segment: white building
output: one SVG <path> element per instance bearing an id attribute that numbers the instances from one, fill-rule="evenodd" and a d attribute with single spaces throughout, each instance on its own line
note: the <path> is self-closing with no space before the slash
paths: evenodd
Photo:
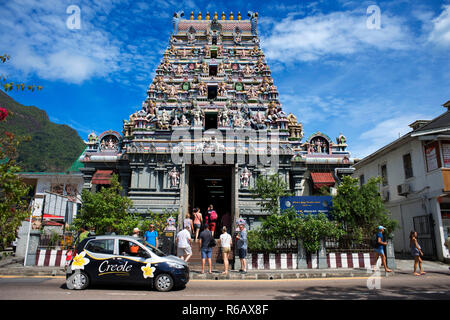
<path id="1" fill-rule="evenodd" d="M 450 259 L 449 249 L 444 245 L 447 238 L 450 234 L 450 100 L 442 106 L 448 108 L 446 112 L 431 121 L 423 120 L 418 120 L 411 124 L 412 131 L 366 157 L 354 165 L 355 171 L 352 177 L 359 178 L 361 184 L 365 183 L 369 178 L 381 176 L 383 181 L 380 187 L 380 193 L 385 200 L 385 204 L 394 219 L 399 222 L 399 227 L 394 234 L 394 248 L 397 253 L 409 253 L 409 237 L 410 231 L 414 230 L 418 232 L 419 243 L 422 247 L 425 256 L 441 260 Z"/>

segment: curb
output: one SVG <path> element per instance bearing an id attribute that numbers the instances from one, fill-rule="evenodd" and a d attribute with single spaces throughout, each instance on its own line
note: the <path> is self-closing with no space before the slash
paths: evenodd
<path id="1" fill-rule="evenodd" d="M 202 274 L 198 271 L 190 271 L 190 280 L 272 280 L 295 279 L 308 279 L 350 277 L 368 277 L 373 275 L 373 273 L 368 273 L 366 269 L 331 270 L 325 270 L 298 269 L 294 270 L 288 271 L 283 270 L 261 271 L 249 271 L 244 274 L 232 270 L 228 275 L 222 275 L 220 270 L 210 274 L 206 273 Z M 46 276 L 50 277 L 55 276 L 65 276 L 66 274 L 63 268 L 29 267 L 18 267 L 14 268 L 0 268 L 0 276 Z M 383 270 L 379 275 L 387 277 L 393 276 L 395 272 L 386 274 Z"/>

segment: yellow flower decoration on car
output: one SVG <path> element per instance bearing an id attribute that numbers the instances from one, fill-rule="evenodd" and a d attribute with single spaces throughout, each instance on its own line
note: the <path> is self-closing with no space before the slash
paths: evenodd
<path id="1" fill-rule="evenodd" d="M 85 257 L 86 253 L 84 250 L 83 252 L 82 252 L 74 257 L 73 259 L 72 266 L 71 265 L 72 270 L 80 269 L 84 269 L 84 266 L 88 264 L 90 261 L 89 259 Z"/>
<path id="2" fill-rule="evenodd" d="M 152 278 L 154 277 L 153 273 L 156 269 L 155 267 L 151 267 L 151 264 L 149 263 L 148 262 L 145 266 L 141 267 L 141 269 L 143 272 L 143 274 L 144 278 L 148 278 L 148 277 Z"/>

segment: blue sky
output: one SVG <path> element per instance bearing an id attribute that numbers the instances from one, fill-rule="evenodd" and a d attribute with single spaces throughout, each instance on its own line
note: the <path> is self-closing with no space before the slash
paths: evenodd
<path id="1" fill-rule="evenodd" d="M 282 1 L 234 1 L 160 0 L 150 1 L 128 0 L 64 1 L 36 0 L 0 1 L 0 26 L 2 33 L 0 52 L 10 54 L 11 60 L 0 67 L 0 73 L 9 75 L 10 79 L 44 86 L 44 90 L 36 93 L 12 93 L 13 98 L 26 105 L 33 105 L 45 110 L 53 122 L 71 125 L 85 141 L 89 132 L 94 131 L 98 134 L 109 129 L 122 131 L 122 120 L 140 108 L 171 34 L 173 11 L 184 10 L 187 17 L 191 11 L 195 13 L 234 12 L 235 18 L 239 10 L 244 18 L 249 10 L 259 12 L 258 29 L 262 47 L 280 94 L 280 100 L 285 111 L 294 113 L 303 124 L 306 138 L 318 130 L 334 139 L 341 132 L 346 136 L 352 156 L 362 158 L 410 130 L 408 125 L 418 119 L 431 119 L 446 111 L 441 105 L 450 98 L 450 1 Z M 67 29 L 66 20 L 71 15 L 65 12 L 71 4 L 80 7 L 81 29 Z M 376 5 L 380 11 L 380 28 L 369 28 L 366 23 L 373 18 L 373 11 L 366 12 L 370 5 Z"/>

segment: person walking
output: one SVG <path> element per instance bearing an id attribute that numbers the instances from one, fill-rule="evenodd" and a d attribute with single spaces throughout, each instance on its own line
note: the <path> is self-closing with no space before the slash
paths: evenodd
<path id="1" fill-rule="evenodd" d="M 423 270 L 422 267 L 422 261 L 421 256 L 423 256 L 423 253 L 417 239 L 417 232 L 415 231 L 411 231 L 410 234 L 410 243 L 411 255 L 413 256 L 414 260 L 414 270 L 413 275 L 418 276 L 426 274 Z M 420 273 L 416 273 L 417 267 L 417 265 L 419 265 Z"/>
<path id="2" fill-rule="evenodd" d="M 187 225 L 189 226 L 189 230 L 192 231 L 194 230 L 193 222 L 190 216 L 189 212 L 187 212 L 184 220 L 183 226 L 186 227 Z"/>
<path id="3" fill-rule="evenodd" d="M 384 252 L 383 246 L 387 245 L 387 242 L 384 242 L 383 234 L 385 230 L 384 226 L 379 226 L 378 228 L 378 232 L 376 236 L 377 241 L 374 249 L 376 254 L 375 265 L 375 270 L 379 258 L 381 258 L 382 263 L 386 272 L 393 272 L 387 266 L 386 260 L 386 256 Z"/>
<path id="4" fill-rule="evenodd" d="M 202 261 L 202 272 L 200 273 L 204 274 L 205 265 L 206 259 L 208 260 L 209 272 L 211 275 L 212 271 L 212 260 L 211 262 L 212 250 L 213 249 L 210 245 L 211 241 L 215 240 L 214 239 L 212 233 L 208 227 L 201 232 L 199 237 L 200 239 L 199 248 L 200 246 Z"/>
<path id="5" fill-rule="evenodd" d="M 154 224 L 150 224 L 149 226 L 149 230 L 145 232 L 144 236 L 144 240 L 148 243 L 156 248 L 158 248 L 158 234 L 156 230 L 154 230 Z"/>
<path id="6" fill-rule="evenodd" d="M 177 256 L 182 259 L 188 262 L 192 255 L 191 240 L 192 242 L 191 236 L 190 225 L 186 224 L 188 225 L 185 225 L 183 230 L 178 233 L 176 238 L 177 248 Z"/>
<path id="7" fill-rule="evenodd" d="M 140 233 L 139 227 L 138 229 L 137 227 L 133 229 L 133 233 L 132 236 L 138 238 L 139 236 L 139 231 Z"/>
<path id="8" fill-rule="evenodd" d="M 194 208 L 194 218 L 195 236 L 195 240 L 197 243 L 198 239 L 199 233 L 201 226 L 203 222 L 202 214 L 198 208 Z"/>
<path id="9" fill-rule="evenodd" d="M 209 229 L 211 230 L 213 237 L 215 231 L 217 219 L 218 218 L 217 213 L 214 209 L 212 203 L 209 207 L 208 214 L 208 226 L 210 226 Z"/>
<path id="10" fill-rule="evenodd" d="M 247 271 L 246 259 L 247 251 L 247 232 L 243 223 L 239 223 L 239 231 L 236 236 L 236 247 L 238 251 L 238 255 L 240 260 L 241 266 L 239 272 L 244 273 L 248 272 Z"/>
<path id="11" fill-rule="evenodd" d="M 227 227 L 223 225 L 222 229 L 222 233 L 220 237 L 220 244 L 222 252 L 222 255 L 224 263 L 224 271 L 222 274 L 226 275 L 228 272 L 229 262 L 228 257 L 231 250 L 232 239 L 230 234 L 228 233 L 227 232 Z"/>

